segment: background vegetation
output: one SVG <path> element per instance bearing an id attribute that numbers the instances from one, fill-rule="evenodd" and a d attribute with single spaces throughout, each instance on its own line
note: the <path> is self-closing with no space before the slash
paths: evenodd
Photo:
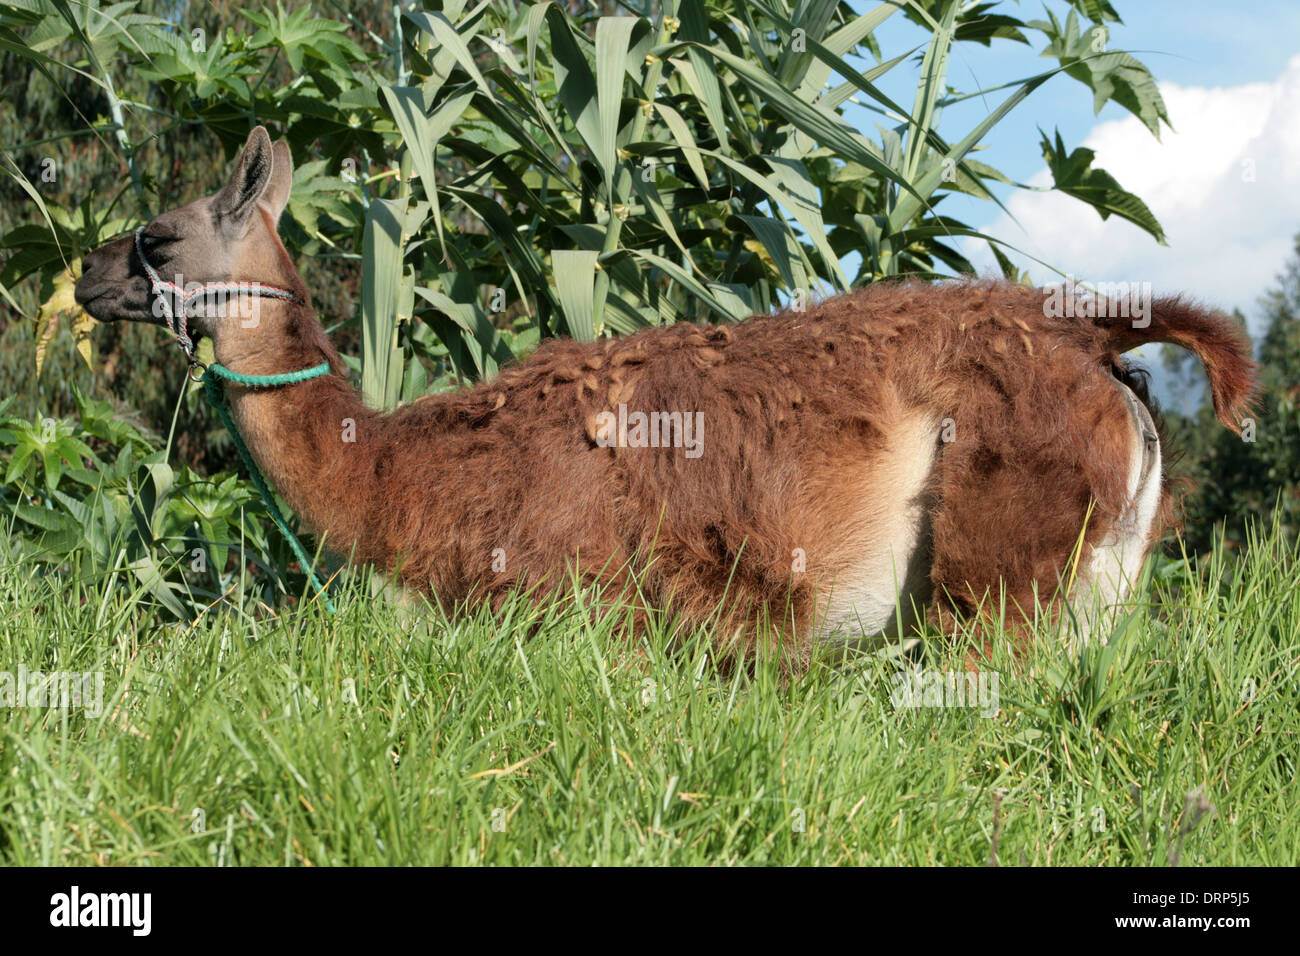
<path id="1" fill-rule="evenodd" d="M 1080 83 L 1158 132 L 1168 119 L 1152 75 L 1136 57 L 1109 48 L 1106 28 L 1120 17 L 1107 0 L 1049 0 L 1040 20 L 1004 3 L 669 0 L 617 3 L 417 2 L 245 8 L 226 2 L 0 0 L 0 354 L 0 659 L 107 672 L 113 716 L 98 722 L 10 709 L 0 715 L 0 858 L 22 862 L 872 861 L 979 862 L 992 852 L 1033 862 L 1170 862 L 1184 838 L 1197 860 L 1295 859 L 1282 823 L 1293 809 L 1295 709 L 1280 695 L 1295 682 L 1295 564 L 1300 436 L 1296 418 L 1300 247 L 1266 303 L 1271 324 L 1259 347 L 1266 385 L 1253 444 L 1224 433 L 1205 413 L 1169 422 L 1198 488 L 1189 501 L 1188 562 L 1176 540 L 1156 579 L 1160 610 L 1141 614 L 1116 656 L 1046 657 L 993 721 L 960 712 L 891 710 L 885 660 L 779 687 L 772 675 L 720 676 L 692 649 L 667 660 L 662 635 L 624 657 L 575 602 L 420 628 L 370 596 L 364 574 L 344 576 L 336 621 L 297 601 L 305 581 L 236 469 L 233 451 L 156 328 L 90 323 L 69 295 L 85 251 L 221 184 L 251 125 L 288 139 L 298 168 L 282 235 L 370 403 L 382 408 L 486 376 L 553 334 L 589 339 L 680 320 L 730 321 L 894 276 L 971 272 L 957 239 L 986 241 L 1009 278 L 1021 279 L 1000 241 L 944 213 L 954 193 L 993 202 L 1018 185 L 977 157 L 1002 118 L 1044 83 Z M 1036 143 L 1058 190 L 1164 238 L 1146 205 L 1053 130 Z M 1042 51 L 1043 73 L 957 90 L 946 70 L 955 45 L 1025 43 Z M 906 17 L 929 33 L 915 50 L 881 50 L 873 31 L 889 17 Z M 991 107 L 972 129 L 939 132 L 945 108 L 975 96 Z M 1268 542 L 1234 564 L 1228 557 L 1280 499 Z M 894 70 L 916 77 L 915 97 L 895 103 L 875 84 Z M 851 127 L 842 114 L 850 99 L 877 117 L 873 130 Z M 636 705 L 648 679 L 663 691 L 659 708 Z M 995 794 L 1007 821 L 1000 837 L 991 832 Z M 511 820 L 508 840 L 490 825 L 501 807 Z M 809 820 L 804 836 L 786 828 L 795 808 Z M 1092 831 L 1094 802 L 1112 829 Z M 1265 689 L 1243 703 L 1245 678 Z M 932 662 L 957 668 L 958 648 Z"/>

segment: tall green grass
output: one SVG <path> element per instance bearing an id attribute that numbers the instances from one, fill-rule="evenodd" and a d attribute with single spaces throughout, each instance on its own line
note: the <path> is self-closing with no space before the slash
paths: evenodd
<path id="1" fill-rule="evenodd" d="M 784 681 L 774 667 L 728 672 L 714 666 L 702 635 L 674 646 L 658 631 L 631 646 L 573 598 L 455 617 L 364 598 L 360 586 L 345 588 L 334 619 L 313 603 L 260 622 L 219 613 L 187 626 L 167 625 L 130 586 L 44 575 L 19 559 L 0 560 L 0 670 L 104 672 L 103 715 L 46 707 L 0 707 L 0 860 L 10 864 L 989 864 L 1293 864 L 1300 860 L 1296 773 L 1300 720 L 1300 580 L 1296 548 L 1261 534 L 1238 563 L 1161 561 L 1151 595 L 1106 643 L 1072 654 L 1048 634 L 1022 661 L 994 658 L 1000 693 L 996 717 L 969 707 L 895 707 L 899 657 L 884 655 L 816 662 L 807 676 Z M 932 672 L 961 672 L 967 647 L 930 642 L 918 665 Z"/>

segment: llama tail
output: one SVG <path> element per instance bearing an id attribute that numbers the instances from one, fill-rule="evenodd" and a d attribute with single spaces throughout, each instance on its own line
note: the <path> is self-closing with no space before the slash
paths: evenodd
<path id="1" fill-rule="evenodd" d="M 1207 374 L 1216 416 L 1228 429 L 1240 434 L 1240 418 L 1250 409 L 1258 389 L 1257 366 L 1252 359 L 1249 339 L 1242 328 L 1226 315 L 1206 310 L 1175 296 L 1152 300 L 1146 324 L 1141 319 L 1125 318 L 1095 318 L 1094 322 L 1108 333 L 1108 344 L 1118 352 L 1124 352 L 1148 342 L 1170 343 L 1192 351 L 1201 362 Z"/>

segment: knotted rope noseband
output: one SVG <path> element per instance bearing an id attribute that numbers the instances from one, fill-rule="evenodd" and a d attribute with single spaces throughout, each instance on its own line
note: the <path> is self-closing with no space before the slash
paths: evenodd
<path id="1" fill-rule="evenodd" d="M 213 282 L 199 285 L 188 293 L 178 284 L 164 280 L 146 258 L 142 238 L 144 227 L 139 227 L 134 234 L 135 249 L 151 286 L 151 292 L 160 305 L 166 325 L 188 360 L 191 379 L 203 383 L 208 401 L 218 412 L 271 516 L 289 543 L 302 568 L 332 614 L 334 607 L 323 584 L 314 572 L 314 563 L 290 528 L 265 479 L 255 463 L 234 422 L 224 395 L 223 380 L 254 388 L 268 388 L 294 384 L 329 374 L 329 361 L 308 369 L 272 375 L 246 375 L 234 372 L 217 363 L 206 366 L 198 360 L 196 346 L 187 329 L 187 310 L 194 300 L 214 292 L 271 298 L 298 303 L 298 296 L 288 290 L 259 283 Z M 179 315 L 173 311 L 172 298 L 180 301 Z M 194 369 L 202 369 L 201 378 L 193 379 Z"/>

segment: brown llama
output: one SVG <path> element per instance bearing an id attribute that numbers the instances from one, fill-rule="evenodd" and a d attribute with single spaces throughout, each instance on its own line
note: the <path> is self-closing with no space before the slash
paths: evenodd
<path id="1" fill-rule="evenodd" d="M 633 585 L 643 607 L 674 614 L 688 626 L 712 622 L 721 653 L 778 650 L 802 661 L 818 642 L 852 640 L 910 630 L 914 605 L 946 632 L 992 597 L 1031 616 L 1036 600 L 1059 610 L 1062 601 L 1119 603 L 1172 511 L 1156 424 L 1119 355 L 1145 342 L 1171 342 L 1193 351 L 1205 366 L 1218 419 L 1233 431 L 1256 386 L 1246 338 L 1230 320 L 1173 297 L 1154 300 L 1146 319 L 1056 316 L 1045 291 L 994 281 L 879 284 L 808 308 L 716 327 L 684 323 L 599 342 L 547 341 L 528 358 L 465 391 L 428 397 L 384 415 L 362 404 L 276 231 L 292 184 L 290 151 L 258 126 L 249 136 L 228 184 L 217 193 L 156 217 L 140 234 L 109 242 L 86 257 L 75 297 L 97 320 L 160 321 L 143 259 L 161 274 L 199 283 L 259 283 L 287 291 L 284 299 L 259 298 L 194 320 L 225 368 L 248 375 L 286 373 L 328 363 L 329 375 L 278 389 L 225 387 L 234 418 L 261 469 L 307 526 L 336 553 L 376 566 L 442 603 L 499 599 L 513 588 L 556 589 L 575 579 L 617 590 Z"/>

